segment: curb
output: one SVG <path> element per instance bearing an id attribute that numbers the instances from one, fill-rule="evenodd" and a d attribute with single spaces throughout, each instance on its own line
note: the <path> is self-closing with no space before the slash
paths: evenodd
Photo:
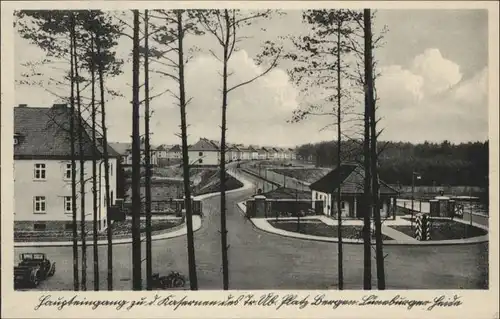
<path id="1" fill-rule="evenodd" d="M 426 241 L 406 242 L 394 240 L 387 240 L 382 243 L 387 246 L 440 246 L 463 245 L 477 244 L 487 242 L 489 242 L 489 234 L 465 239 L 456 240 L 458 239 L 435 241 Z M 272 231 L 275 229 L 272 225 L 268 228 L 263 228 L 256 224 L 254 220 L 256 218 L 249 218 L 255 228 L 267 233 L 289 238 L 293 238 L 301 240 L 307 240 L 323 242 L 329 242 L 338 243 L 338 239 L 326 237 L 301 234 L 284 230 Z M 343 239 L 342 242 L 345 243 L 357 245 L 363 244 L 363 240 L 347 239 Z M 243 202 L 236 204 L 244 216 Z M 267 223 L 267 219 L 262 219 Z M 371 243 L 376 243 L 373 239 Z M 480 227 L 486 230 L 488 228 Z"/>
<path id="2" fill-rule="evenodd" d="M 73 246 L 73 241 L 62 241 L 60 242 L 22 242 L 14 243 L 14 248 L 37 247 L 66 247 Z M 172 227 L 177 229 L 165 233 L 152 236 L 152 241 L 164 240 L 165 239 L 170 239 L 182 236 L 186 234 L 187 232 L 186 224 L 184 223 L 174 227 Z M 193 231 L 195 232 L 200 229 L 202 224 L 200 216 L 193 216 Z M 132 238 L 123 238 L 121 239 L 116 239 L 112 241 L 113 246 L 114 245 L 128 244 L 132 243 Z M 100 240 L 96 243 L 99 246 L 107 245 L 107 240 Z M 93 246 L 93 241 L 87 241 L 86 246 Z M 141 236 L 141 242 L 145 240 L 145 236 Z M 78 246 L 81 246 L 81 241 L 78 241 Z"/>

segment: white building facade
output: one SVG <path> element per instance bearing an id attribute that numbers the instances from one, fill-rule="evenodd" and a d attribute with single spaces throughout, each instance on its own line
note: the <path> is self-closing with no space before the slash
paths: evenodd
<path id="1" fill-rule="evenodd" d="M 72 230 L 72 199 L 71 176 L 71 160 L 45 159 L 41 158 L 32 160 L 26 159 L 15 159 L 14 164 L 14 217 L 16 230 L 31 231 Z M 103 231 L 107 226 L 107 212 L 105 198 L 105 166 L 103 160 L 97 162 L 98 229 Z M 92 226 L 93 221 L 92 162 L 87 160 L 84 165 L 85 193 L 85 219 L 88 223 L 87 228 Z M 117 158 L 109 158 L 110 204 L 114 205 L 116 200 L 117 178 Z M 78 160 L 76 164 L 77 198 L 76 202 L 77 212 L 77 221 L 81 221 L 80 167 Z"/>
<path id="2" fill-rule="evenodd" d="M 69 131 L 65 125 L 69 125 L 69 110 L 64 104 L 57 104 L 50 108 L 33 108 L 25 106 L 14 108 L 14 127 L 15 131 L 14 148 L 14 231 L 67 231 L 72 229 L 73 205 L 77 210 L 77 221 L 79 230 L 82 213 L 80 186 L 80 163 L 77 155 L 76 168 L 76 187 L 77 199 L 73 204 L 72 191 L 72 174 Z M 108 225 L 105 197 L 105 166 L 102 157 L 102 145 L 98 145 L 94 151 L 88 134 L 84 134 L 84 187 L 85 191 L 83 213 L 86 223 L 87 230 L 91 230 L 93 222 L 93 205 L 92 165 L 91 154 L 98 155 L 96 171 L 97 185 L 95 192 L 97 196 L 97 220 L 98 230 L 104 230 Z M 109 159 L 110 205 L 114 205 L 117 192 L 118 166 L 117 162 L 119 155 L 110 147 Z M 59 121 L 59 125 L 50 125 L 55 121 Z M 76 149 L 80 149 L 77 142 Z"/>

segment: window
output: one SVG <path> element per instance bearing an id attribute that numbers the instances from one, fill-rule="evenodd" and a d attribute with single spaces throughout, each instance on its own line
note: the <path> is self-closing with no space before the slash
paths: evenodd
<path id="1" fill-rule="evenodd" d="M 114 194 L 112 190 L 110 193 L 110 205 L 113 205 L 114 203 Z"/>
<path id="2" fill-rule="evenodd" d="M 14 137 L 14 145 L 18 145 L 19 142 L 17 137 Z"/>
<path id="3" fill-rule="evenodd" d="M 44 223 L 35 223 L 33 226 L 34 231 L 45 231 L 46 229 L 46 224 Z"/>
<path id="4" fill-rule="evenodd" d="M 39 180 L 45 180 L 46 178 L 46 166 L 45 164 L 37 163 L 36 165 L 35 163 L 34 174 L 34 179 Z"/>
<path id="5" fill-rule="evenodd" d="M 72 197 L 70 196 L 65 196 L 64 199 L 64 205 L 65 213 L 69 214 L 72 213 L 73 206 L 72 203 Z"/>
<path id="6" fill-rule="evenodd" d="M 64 177 L 66 179 L 71 179 L 72 177 L 72 165 L 71 163 L 67 163 L 65 166 L 65 170 Z"/>
<path id="7" fill-rule="evenodd" d="M 341 201 L 341 209 L 345 209 L 345 201 Z"/>
<path id="8" fill-rule="evenodd" d="M 203 152 L 199 152 L 199 156 L 203 156 Z"/>
<path id="9" fill-rule="evenodd" d="M 113 163 L 109 163 L 109 171 L 110 169 L 109 175 L 112 176 L 113 176 Z"/>
<path id="10" fill-rule="evenodd" d="M 204 160 L 200 159 L 198 161 L 200 164 L 204 162 L 202 161 Z"/>
<path id="11" fill-rule="evenodd" d="M 45 213 L 46 211 L 46 200 L 45 196 L 35 196 L 34 199 L 34 213 Z"/>

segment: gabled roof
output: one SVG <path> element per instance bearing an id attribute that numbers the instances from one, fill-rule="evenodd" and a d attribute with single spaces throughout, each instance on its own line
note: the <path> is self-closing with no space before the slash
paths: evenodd
<path id="1" fill-rule="evenodd" d="M 364 194 L 364 170 L 361 166 L 354 164 L 343 164 L 330 172 L 326 175 L 310 185 L 311 190 L 319 191 L 325 193 L 333 193 L 340 185 L 343 194 Z M 386 195 L 394 195 L 398 194 L 398 191 L 388 185 L 384 182 L 380 180 L 380 193 Z"/>
<path id="2" fill-rule="evenodd" d="M 218 146 L 211 141 L 207 139 L 203 138 L 200 138 L 200 140 L 191 146 L 190 145 L 189 150 L 196 151 L 219 151 L 219 150 Z"/>
<path id="3" fill-rule="evenodd" d="M 118 154 L 122 155 L 122 156 L 127 154 L 131 148 L 131 147 L 130 143 L 118 142 L 110 142 L 109 144 Z"/>
<path id="4" fill-rule="evenodd" d="M 227 150 L 230 151 L 240 151 L 240 149 L 235 145 L 237 144 L 231 144 L 227 145 Z"/>
<path id="5" fill-rule="evenodd" d="M 181 152 L 181 148 L 180 145 L 176 144 L 178 145 L 175 145 L 171 148 L 167 151 L 170 152 Z"/>
<path id="6" fill-rule="evenodd" d="M 71 116 L 70 109 L 64 104 L 55 104 L 52 108 L 40 107 L 31 107 L 23 106 L 14 108 L 14 129 L 19 139 L 19 144 L 14 146 L 14 158 L 71 158 L 71 141 L 70 128 Z M 86 158 L 92 157 L 95 150 L 100 157 L 102 154 L 102 147 L 98 146 L 94 148 L 89 132 L 89 125 L 83 120 L 82 135 L 83 156 Z M 108 153 L 110 157 L 115 157 L 119 155 L 112 147 L 108 147 Z M 77 138 L 75 149 L 76 156 L 80 155 L 80 146 Z M 78 119 L 75 124 L 77 130 L 79 123 Z"/>

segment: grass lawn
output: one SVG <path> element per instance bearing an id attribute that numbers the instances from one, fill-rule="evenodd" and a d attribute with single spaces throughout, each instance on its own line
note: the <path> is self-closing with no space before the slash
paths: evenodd
<path id="1" fill-rule="evenodd" d="M 217 192 L 220 190 L 220 181 L 219 179 L 215 179 L 212 183 L 207 184 L 200 188 L 194 190 L 194 195 L 199 195 Z M 228 174 L 226 174 L 226 180 L 225 187 L 226 191 L 237 189 L 244 186 L 243 185 L 239 180 Z"/>
<path id="2" fill-rule="evenodd" d="M 40 242 L 51 241 L 49 242 L 58 241 L 68 241 L 72 240 L 72 231 L 29 231 L 25 232 L 14 232 L 14 242 Z M 165 232 L 166 230 L 174 228 L 181 225 L 183 221 L 180 217 L 179 219 L 161 220 L 152 220 L 152 233 L 153 235 Z M 118 221 L 113 224 L 113 239 L 117 239 L 130 238 L 132 227 L 131 220 L 127 220 L 123 221 Z M 140 232 L 145 233 L 145 220 L 141 220 Z M 98 240 L 103 240 L 107 238 L 105 233 L 98 233 Z M 86 238 L 88 242 L 93 240 L 92 234 L 88 234 Z M 80 234 L 78 234 L 79 238 L 80 240 Z M 91 232 L 91 229 L 87 230 Z"/>
<path id="3" fill-rule="evenodd" d="M 487 231 L 477 227 L 447 219 L 432 219 L 431 234 L 431 240 L 444 240 L 461 239 L 474 237 L 486 235 Z M 412 230 L 411 226 L 389 226 L 392 228 L 414 238 L 414 234 L 415 224 Z"/>
<path id="4" fill-rule="evenodd" d="M 301 221 L 298 229 L 297 221 L 289 220 L 284 221 L 268 220 L 268 221 L 273 227 L 287 231 L 310 235 L 326 237 L 331 237 L 338 238 L 338 226 L 334 226 L 328 225 L 320 221 L 311 220 L 307 220 Z M 342 226 L 342 238 L 347 239 L 362 239 L 362 226 L 350 226 Z M 393 239 L 383 234 L 383 240 L 391 240 Z M 372 232 L 372 238 L 374 238 L 374 234 Z"/>

